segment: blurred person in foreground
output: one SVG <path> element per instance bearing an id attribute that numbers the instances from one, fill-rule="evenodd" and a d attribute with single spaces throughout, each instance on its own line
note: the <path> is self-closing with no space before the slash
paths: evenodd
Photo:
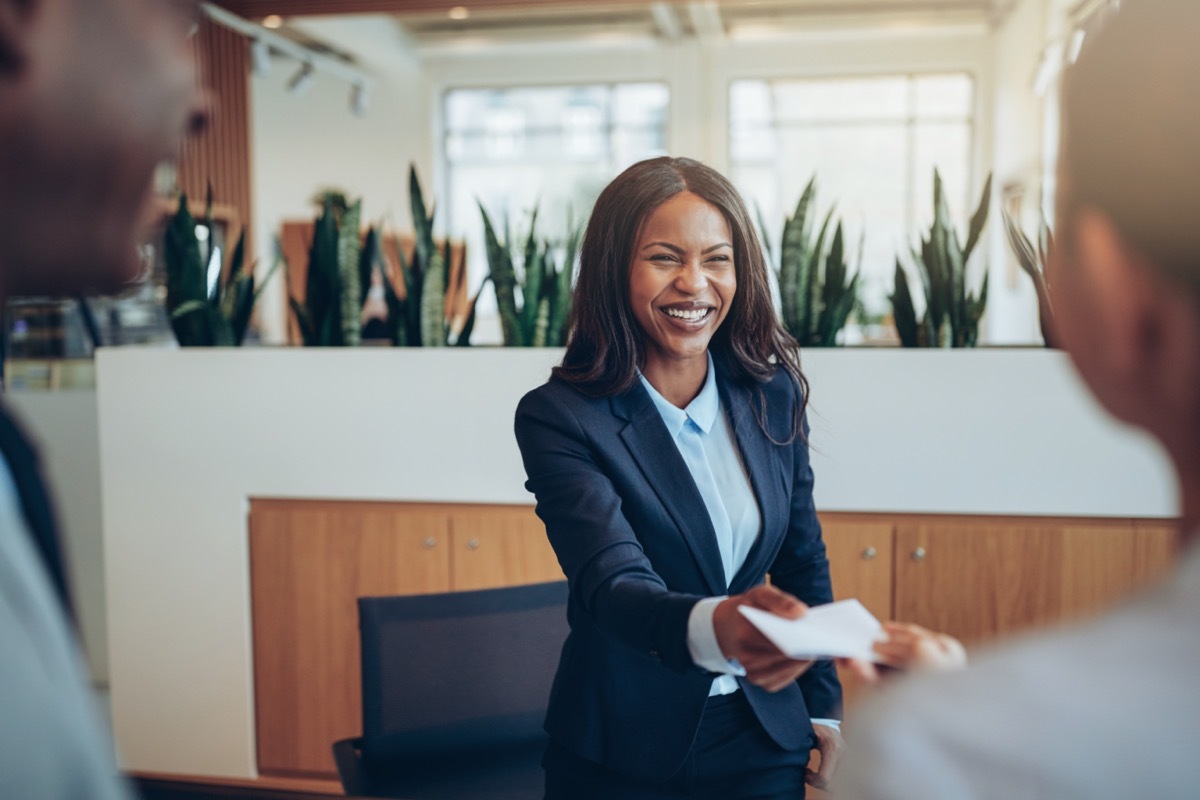
<path id="1" fill-rule="evenodd" d="M 184 132 L 204 125 L 206 99 L 198 88 L 187 40 L 198 23 L 199 5 L 195 0 L 0 0 L 0 301 L 19 295 L 70 295 L 118 290 L 138 274 L 136 244 L 144 227 L 153 221 L 152 175 L 159 162 L 176 158 Z M 0 663 L 0 798 L 124 799 L 130 792 L 115 764 L 110 738 L 95 709 L 78 644 L 50 495 L 41 479 L 35 450 L 7 411 L 0 405 Z"/>
<path id="2" fill-rule="evenodd" d="M 1197 798 L 1200 794 L 1200 692 L 1195 684 L 1200 651 L 1200 276 L 1200 4 L 1192 0 L 1125 0 L 1099 30 L 1089 34 L 1077 63 L 1065 75 L 1057 207 L 1057 243 L 1049 275 L 1058 333 L 1080 375 L 1110 413 L 1158 438 L 1174 464 L 1181 499 L 1182 551 L 1176 571 L 1165 583 L 1106 617 L 1071 629 L 1037 635 L 973 661 L 970 670 L 903 681 L 879 694 L 852 723 L 838 797 L 846 800 L 1011 798 L 1060 800 L 1110 798 Z"/>

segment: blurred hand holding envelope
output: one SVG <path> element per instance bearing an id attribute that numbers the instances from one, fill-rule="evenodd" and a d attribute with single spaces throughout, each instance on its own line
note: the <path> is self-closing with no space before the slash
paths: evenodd
<path id="1" fill-rule="evenodd" d="M 811 608 L 802 618 L 791 620 L 748 606 L 739 606 L 738 610 L 784 654 L 797 660 L 811 660 L 833 658 L 849 658 L 877 662 L 880 658 L 871 645 L 887 637 L 881 624 L 858 600 L 849 599 Z"/>

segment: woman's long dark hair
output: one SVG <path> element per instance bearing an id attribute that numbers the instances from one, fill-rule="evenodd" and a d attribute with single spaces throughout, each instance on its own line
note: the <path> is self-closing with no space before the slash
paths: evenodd
<path id="1" fill-rule="evenodd" d="M 735 187 L 719 173 L 694 159 L 662 157 L 635 163 L 609 184 L 597 200 L 584 237 L 563 362 L 552 373 L 587 394 L 605 397 L 627 391 L 637 379 L 637 370 L 644 362 L 643 334 L 631 307 L 629 295 L 630 266 L 643 223 L 658 206 L 681 192 L 690 191 L 720 210 L 732 231 L 737 288 L 728 314 L 708 345 L 714 357 L 735 380 L 764 384 L 782 367 L 791 377 L 801 393 L 788 441 L 802 435 L 802 417 L 808 401 L 808 384 L 801 370 L 798 344 L 782 325 L 775 312 L 764 253 L 748 211 Z M 759 424 L 767 431 L 762 390 Z"/>

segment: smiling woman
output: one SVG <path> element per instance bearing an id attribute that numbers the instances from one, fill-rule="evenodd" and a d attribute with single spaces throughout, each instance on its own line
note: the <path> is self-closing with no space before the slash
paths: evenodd
<path id="1" fill-rule="evenodd" d="M 802 798 L 806 781 L 823 786 L 838 760 L 840 687 L 831 664 L 788 659 L 763 638 L 736 609 L 744 604 L 792 617 L 832 599 L 828 563 L 813 503 L 804 418 L 807 388 L 799 368 L 797 345 L 775 316 L 761 247 L 739 195 L 724 177 L 695 160 L 662 158 L 634 164 L 601 193 L 585 234 L 566 354 L 549 383 L 525 395 L 516 412 L 516 435 L 539 516 L 570 585 L 570 628 L 547 711 L 546 796 L 549 800 L 615 797 Z M 821 769 L 805 775 L 810 750 L 821 750 Z"/>

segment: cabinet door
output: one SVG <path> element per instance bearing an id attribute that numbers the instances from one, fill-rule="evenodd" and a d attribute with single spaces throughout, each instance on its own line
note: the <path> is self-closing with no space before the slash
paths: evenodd
<path id="1" fill-rule="evenodd" d="M 856 598 L 874 615 L 882 621 L 892 619 L 894 524 L 889 520 L 849 514 L 822 514 L 821 518 L 824 540 L 829 561 L 835 600 Z M 847 709 L 852 708 L 862 694 L 864 688 L 860 680 L 848 670 L 839 670 L 839 676 L 843 685 L 844 705 Z"/>
<path id="2" fill-rule="evenodd" d="M 362 733 L 360 661 L 356 599 L 360 596 L 414 594 L 448 591 L 450 557 L 447 518 L 443 509 L 402 504 L 253 500 L 250 515 L 251 573 L 258 766 L 263 774 L 334 774 L 330 743 Z"/>
<path id="3" fill-rule="evenodd" d="M 455 506 L 449 510 L 449 523 L 452 537 L 451 560 L 452 587 L 456 592 L 564 580 L 564 576 L 546 536 L 544 525 L 529 506 L 490 506 Z"/>
<path id="4" fill-rule="evenodd" d="M 1133 522 L 1128 520 L 1100 521 L 945 518 L 902 522 L 897 525 L 895 565 L 895 617 L 957 636 L 969 645 L 1097 611 L 1128 595 L 1150 568 L 1138 566 L 1152 559 L 1138 559 Z"/>

